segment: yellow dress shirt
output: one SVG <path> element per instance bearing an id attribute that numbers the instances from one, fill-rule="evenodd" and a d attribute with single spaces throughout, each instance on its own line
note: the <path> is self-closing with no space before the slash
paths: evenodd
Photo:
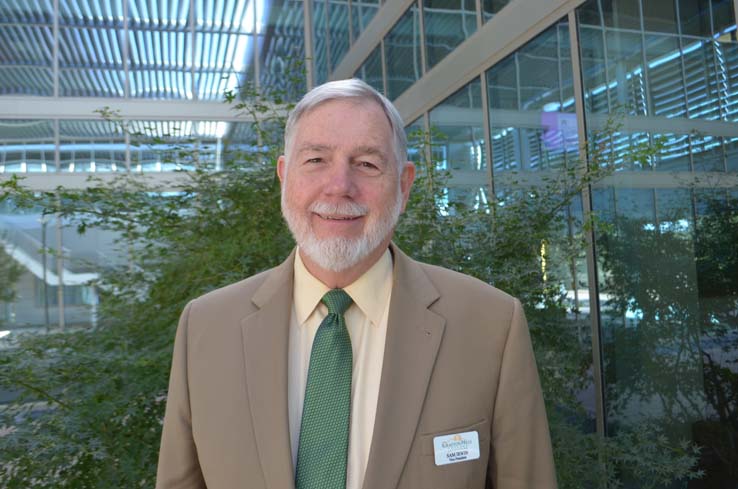
<path id="1" fill-rule="evenodd" d="M 388 249 L 381 258 L 357 280 L 344 289 L 354 301 L 344 315 L 352 346 L 353 356 L 351 422 L 348 452 L 347 477 L 346 489 L 361 489 L 371 446 L 383 360 L 390 298 L 392 287 L 392 258 Z M 293 303 L 289 334 L 288 371 L 288 399 L 289 421 L 293 466 L 296 467 L 297 455 L 304 397 L 312 345 L 318 327 L 327 314 L 327 307 L 319 301 L 329 289 L 306 269 L 298 251 L 295 257 Z"/>

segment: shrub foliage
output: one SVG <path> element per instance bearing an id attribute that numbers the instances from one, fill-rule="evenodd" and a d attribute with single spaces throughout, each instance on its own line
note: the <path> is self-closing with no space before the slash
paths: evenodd
<path id="1" fill-rule="evenodd" d="M 272 109 L 276 105 L 252 92 L 249 102 L 235 105 L 256 120 L 249 145 L 225 147 L 223 167 L 215 168 L 200 160 L 197 148 L 181 140 L 169 150 L 178 160 L 189 159 L 194 170 L 180 172 L 175 182 L 155 185 L 141 175 L 130 174 L 77 191 L 62 189 L 38 194 L 24 188 L 20 179 L 12 178 L 1 184 L 0 197 L 19 207 L 36 207 L 75 222 L 81 234 L 93 226 L 117 232 L 125 265 L 100 270 L 100 319 L 97 328 L 18 338 L 12 348 L 0 352 L 0 385 L 19 394 L 18 399 L 2 408 L 0 422 L 0 488 L 70 488 L 153 487 L 174 332 L 181 308 L 193 297 L 279 264 L 294 245 L 279 212 L 279 185 L 273 168 L 281 143 L 282 111 Z M 409 206 L 395 234 L 398 245 L 415 258 L 468 273 L 522 298 L 528 315 L 549 414 L 560 488 L 616 487 L 623 467 L 655 486 L 700 475 L 692 469 L 698 455 L 694 447 L 662 436 L 657 422 L 604 439 L 593 432 L 592 414 L 585 411 L 576 397 L 592 382 L 590 326 L 567 301 L 562 286 L 567 267 L 542 267 L 542 260 L 566 264 L 583 255 L 585 241 L 593 222 L 577 222 L 578 233 L 562 233 L 568 209 L 591 183 L 613 170 L 594 149 L 587 165 L 573 160 L 535 188 L 522 185 L 489 196 L 489 204 L 468 205 L 443 200 L 450 177 L 426 157 L 417 162 L 418 175 Z M 431 155 L 430 147 L 441 135 L 415 134 L 419 155 Z M 140 133 L 131 135 L 142 144 L 163 142 Z M 129 132 L 113 111 L 102 114 Z"/>

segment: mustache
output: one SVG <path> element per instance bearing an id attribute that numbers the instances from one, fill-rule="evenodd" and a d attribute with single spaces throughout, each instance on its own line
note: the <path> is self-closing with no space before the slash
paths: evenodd
<path id="1" fill-rule="evenodd" d="M 358 217 L 366 215 L 368 212 L 368 207 L 355 202 L 331 203 L 316 201 L 311 204 L 308 209 L 310 211 L 318 214 L 331 215 L 343 215 L 353 217 Z"/>

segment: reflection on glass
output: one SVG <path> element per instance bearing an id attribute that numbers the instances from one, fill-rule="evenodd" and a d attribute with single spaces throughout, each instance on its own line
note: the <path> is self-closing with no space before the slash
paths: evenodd
<path id="1" fill-rule="evenodd" d="M 698 2 L 688 2 L 692 7 L 680 4 L 678 9 L 670 8 L 667 2 L 657 2 L 644 9 L 644 22 L 665 34 L 621 28 L 623 10 L 609 3 L 590 0 L 577 10 L 580 22 L 580 35 L 582 50 L 583 82 L 590 129 L 602 129 L 595 114 L 617 114 L 615 122 L 631 130 L 626 134 L 617 135 L 611 148 L 622 153 L 634 148 L 632 137 L 638 133 L 650 135 L 642 141 L 654 145 L 658 121 L 639 122 L 637 117 L 648 116 L 683 120 L 680 130 L 661 139 L 664 153 L 655 166 L 634 164 L 631 168 L 673 170 L 722 171 L 727 165 L 727 151 L 720 136 L 709 134 L 713 129 L 701 121 L 708 120 L 736 120 L 734 112 L 729 108 L 735 95 L 726 87 L 736 71 L 734 60 L 738 63 L 734 30 L 718 38 L 699 38 L 685 35 L 685 22 L 693 27 L 697 21 L 705 24 L 699 29 L 690 29 L 691 34 L 710 31 L 711 12 L 722 8 L 707 1 L 699 11 L 693 10 Z"/>
<path id="2" fill-rule="evenodd" d="M 661 426 L 672 439 L 689 439 L 702 446 L 700 468 L 706 471 L 702 487 L 733 487 L 738 480 L 733 470 L 738 456 L 734 442 L 738 419 L 730 413 L 738 413 L 738 398 L 732 387 L 738 379 L 738 323 L 734 314 L 737 306 L 738 274 L 738 252 L 732 242 L 738 235 L 738 221 L 730 221 L 738 215 L 738 200 L 723 191 L 678 189 L 637 189 L 615 188 L 595 193 L 595 207 L 611 226 L 598 237 L 606 382 L 608 386 L 608 423 L 612 432 L 642 421 Z"/>
<path id="3" fill-rule="evenodd" d="M 493 66 L 486 72 L 489 94 L 492 159 L 495 173 L 508 170 L 532 171 L 563 166 L 569 160 L 578 156 L 578 136 L 571 79 L 571 63 L 568 36 L 568 24 L 562 21 L 538 36 L 515 53 Z"/>
<path id="4" fill-rule="evenodd" d="M 351 0 L 351 14 L 352 22 L 353 40 L 356 40 L 364 30 L 373 18 L 380 6 L 380 0 Z"/>
<path id="5" fill-rule="evenodd" d="M 423 0 L 423 7 L 427 68 L 430 69 L 476 31 L 477 22 L 475 0 Z"/>
<path id="6" fill-rule="evenodd" d="M 132 132 L 131 162 L 130 166 L 131 172 L 157 172 L 183 170 L 191 170 L 197 167 L 205 167 L 211 169 L 222 168 L 222 148 L 223 140 L 231 129 L 231 123 L 212 121 L 131 121 L 130 128 Z"/>
<path id="7" fill-rule="evenodd" d="M 355 75 L 355 76 L 360 78 L 381 93 L 384 93 L 384 88 L 381 57 L 381 46 L 377 46 L 367 58 Z"/>
<path id="8" fill-rule="evenodd" d="M 723 138 L 719 137 L 695 135 L 691 137 L 693 162 L 695 171 L 725 171 L 724 165 L 725 157 L 723 145 Z"/>
<path id="9" fill-rule="evenodd" d="M 194 99 L 192 72 L 193 60 L 199 67 L 197 79 L 206 78 L 213 68 L 213 58 L 219 56 L 218 63 L 228 64 L 230 59 L 225 59 L 226 30 L 238 31 L 214 12 L 214 6 L 198 5 L 195 15 L 197 19 L 194 46 L 189 22 L 190 12 L 188 2 L 181 2 L 176 9 L 154 8 L 146 2 L 139 0 L 128 1 L 129 17 L 128 53 L 130 96 L 163 99 Z M 210 98 L 209 89 L 201 87 L 199 97 Z M 123 55 L 122 45 L 120 51 L 112 53 L 115 58 Z M 210 49 L 217 52 L 211 54 Z"/>
<path id="10" fill-rule="evenodd" d="M 39 209 L 19 210 L 6 201 L 0 207 L 0 252 L 0 270 L 7 272 L 11 267 L 20 273 L 10 275 L 14 280 L 9 284 L 4 276 L 4 292 L 0 296 L 0 325 L 12 334 L 48 331 L 60 328 L 62 312 L 60 297 L 63 302 L 65 327 L 83 327 L 96 324 L 97 292 L 88 282 L 99 276 L 91 270 L 93 266 L 108 267 L 121 261 L 113 246 L 114 237 L 112 233 L 99 230 L 91 230 L 83 236 L 78 235 L 74 226 L 68 221 L 59 222 L 52 216 L 42 215 Z M 61 227 L 63 255 L 58 254 L 57 226 Z"/>
<path id="11" fill-rule="evenodd" d="M 60 95 L 80 97 L 89 96 L 123 97 L 125 93 L 124 88 L 124 78 L 121 42 L 123 42 L 123 29 L 105 28 L 90 29 L 85 28 L 61 27 L 59 31 L 59 41 Z M 94 62 L 90 63 L 86 62 L 84 53 L 90 53 L 94 55 Z"/>
<path id="12" fill-rule="evenodd" d="M 736 138 L 724 138 L 725 143 L 726 167 L 727 171 L 735 172 L 738 171 L 738 137 Z"/>
<path id="13" fill-rule="evenodd" d="M 482 10 L 483 21 L 486 22 L 499 12 L 504 7 L 508 4 L 510 0 L 482 0 L 481 4 Z"/>
<path id="14" fill-rule="evenodd" d="M 404 128 L 408 142 L 408 160 L 414 162 L 420 162 L 424 159 L 424 155 L 420 152 L 424 152 L 424 142 L 425 128 L 422 116 Z"/>
<path id="15" fill-rule="evenodd" d="M 698 189 L 711 186 L 709 180 L 695 180 L 696 189 L 686 188 L 689 184 L 651 175 L 662 187 L 651 189 L 638 185 L 642 172 L 620 178 L 620 185 L 594 190 L 593 209 L 607 225 L 597 227 L 598 282 L 600 293 L 607 422 L 610 434 L 637 426 L 641 422 L 660 427 L 671 440 L 687 439 L 702 447 L 698 468 L 706 472 L 696 487 L 734 487 L 738 481 L 735 469 L 738 459 L 738 392 L 733 388 L 738 380 L 738 322 L 725 311 L 738 311 L 738 275 L 732 267 L 738 262 L 737 248 L 725 240 L 736 240 L 738 201 L 723 190 Z M 685 172 L 723 172 L 735 162 L 735 142 L 723 134 L 711 133 L 715 128 L 706 121 L 735 121 L 729 108 L 734 93 L 725 88 L 736 69 L 731 61 L 736 47 L 734 28 L 725 33 L 726 26 L 735 23 L 731 8 L 723 9 L 729 2 L 666 1 L 640 2 L 644 18 L 640 19 L 630 3 L 589 1 L 577 10 L 580 26 L 587 129 L 590 135 L 602 129 L 605 116 L 619 112 L 623 128 L 596 141 L 623 170 L 647 170 Z M 639 160 L 628 155 L 639 146 L 658 153 Z M 643 480 L 626 471 L 621 478 L 637 487 Z M 644 31 L 634 20 L 643 21 Z"/>
<path id="16" fill-rule="evenodd" d="M 202 100 L 222 100 L 227 90 L 236 90 L 244 83 L 253 81 L 254 59 L 254 36 L 245 34 L 226 34 L 207 32 L 195 32 L 195 55 L 199 66 L 195 73 L 195 80 L 197 87 L 197 97 Z M 179 90 L 180 93 L 166 93 L 165 98 L 183 98 L 189 93 L 185 84 L 190 79 L 189 72 L 156 71 L 152 74 L 164 82 L 151 83 L 150 71 L 142 73 L 141 80 L 145 87 L 163 87 L 167 90 Z"/>
<path id="17" fill-rule="evenodd" d="M 126 149 L 125 137 L 122 129 L 112 122 L 95 120 L 87 121 L 78 121 L 60 121 L 59 125 L 60 139 L 60 160 L 62 172 L 123 172 L 127 170 L 125 161 Z"/>
<path id="18" fill-rule="evenodd" d="M 395 99 L 415 82 L 422 74 L 420 43 L 420 28 L 418 8 L 415 3 L 406 11 L 386 36 L 384 40 L 385 58 L 387 66 L 387 96 L 391 99 Z"/>
<path id="19" fill-rule="evenodd" d="M 682 73 L 682 57 L 673 55 L 679 52 L 679 40 L 677 36 L 645 35 L 645 53 L 648 66 L 650 103 L 649 114 L 667 117 L 686 117 L 687 107 L 685 97 L 686 93 Z"/>
<path id="20" fill-rule="evenodd" d="M 268 2 L 263 6 L 266 10 L 265 18 L 268 19 L 259 44 L 260 60 L 260 85 L 262 90 L 274 94 L 278 94 L 290 101 L 296 101 L 305 91 L 304 48 L 303 6 L 301 0 L 284 0 L 280 2 Z"/>
<path id="21" fill-rule="evenodd" d="M 484 148 L 483 114 L 481 100 L 481 83 L 479 79 L 475 79 L 431 110 L 429 114 L 431 126 L 440 133 L 441 140 L 433 140 L 433 159 L 439 169 L 455 172 L 478 172 L 485 176 L 487 165 Z"/>
<path id="22" fill-rule="evenodd" d="M 52 122 L 48 120 L 0 120 L 0 173 L 55 172 L 55 156 L 54 131 Z"/>
<path id="23" fill-rule="evenodd" d="M 52 13 L 48 10 L 51 6 L 47 4 L 39 12 L 35 6 L 20 7 L 19 11 L 14 12 L 10 9 L 0 9 L 0 20 L 10 12 L 11 18 L 6 20 L 0 31 L 0 86 L 0 94 L 35 95 L 53 95 L 52 67 L 53 39 L 53 25 L 50 19 L 45 21 L 40 19 L 29 23 L 25 16 L 34 17 L 47 17 Z"/>
<path id="24" fill-rule="evenodd" d="M 329 69 L 328 64 L 328 21 L 326 4 L 327 0 L 307 0 L 312 1 L 313 31 L 313 51 L 314 77 L 316 85 L 322 84 L 328 80 Z"/>
<path id="25" fill-rule="evenodd" d="M 349 32 L 349 10 L 347 1 L 339 1 L 333 0 L 328 3 L 329 9 L 329 20 L 328 24 L 330 57 L 330 66 L 331 72 L 336 68 L 348 51 L 350 45 Z"/>

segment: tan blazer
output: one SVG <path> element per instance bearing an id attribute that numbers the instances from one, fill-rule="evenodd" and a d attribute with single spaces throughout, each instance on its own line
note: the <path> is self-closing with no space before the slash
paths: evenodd
<path id="1" fill-rule="evenodd" d="M 524 315 L 518 300 L 476 279 L 445 269 L 415 262 L 393 245 L 394 267 L 387 336 L 375 426 L 363 489 L 482 489 L 547 489 L 556 487 L 549 433 L 537 372 Z M 295 489 L 289 437 L 287 399 L 288 332 L 292 302 L 293 253 L 285 262 L 273 269 L 195 299 L 184 309 L 177 332 L 162 439 L 156 487 L 160 489 Z M 439 435 L 478 431 L 481 453 L 480 459 L 435 466 L 433 438 Z"/>

